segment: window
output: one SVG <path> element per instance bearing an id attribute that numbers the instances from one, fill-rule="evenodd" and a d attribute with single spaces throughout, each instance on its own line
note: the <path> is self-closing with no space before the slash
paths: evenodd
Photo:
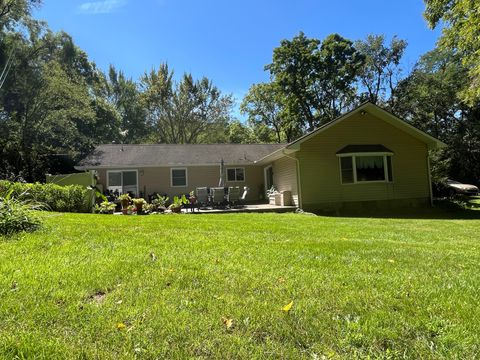
<path id="1" fill-rule="evenodd" d="M 391 155 L 383 154 L 354 154 L 356 155 L 340 156 L 341 180 L 343 184 L 361 183 L 370 182 L 393 182 L 392 162 Z"/>
<path id="2" fill-rule="evenodd" d="M 175 169 L 171 169 L 171 186 L 174 187 L 183 187 L 187 186 L 187 172 L 186 168 L 179 168 Z"/>
<path id="3" fill-rule="evenodd" d="M 115 191 L 119 193 L 131 193 L 137 196 L 137 170 L 117 170 L 113 171 L 107 171 L 107 186 L 108 190 Z"/>
<path id="4" fill-rule="evenodd" d="M 355 156 L 357 182 L 364 181 L 383 181 L 386 179 L 384 165 L 384 156 Z"/>
<path id="5" fill-rule="evenodd" d="M 227 181 L 238 182 L 243 182 L 245 179 L 244 172 L 244 168 L 231 168 L 227 169 Z"/>

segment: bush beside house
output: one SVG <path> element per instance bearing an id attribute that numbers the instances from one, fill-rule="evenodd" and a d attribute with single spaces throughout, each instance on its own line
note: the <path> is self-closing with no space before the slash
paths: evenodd
<path id="1" fill-rule="evenodd" d="M 93 191 L 82 186 L 78 185 L 61 186 L 54 184 L 28 183 L 23 183 L 4 181 L 0 181 L 0 194 L 5 194 L 12 191 L 12 196 L 24 200 L 29 200 L 43 204 L 46 210 L 62 212 L 82 212 L 87 213 L 92 211 L 92 196 Z"/>

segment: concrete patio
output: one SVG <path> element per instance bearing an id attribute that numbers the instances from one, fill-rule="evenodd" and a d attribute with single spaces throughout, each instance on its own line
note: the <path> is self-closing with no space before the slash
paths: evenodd
<path id="1" fill-rule="evenodd" d="M 281 213 L 294 212 L 298 208 L 295 206 L 282 206 L 267 204 L 254 204 L 250 205 L 244 205 L 240 207 L 228 208 L 206 208 L 198 209 L 197 207 L 193 213 L 190 209 L 182 209 L 182 212 L 192 214 L 208 214 L 231 213 Z"/>

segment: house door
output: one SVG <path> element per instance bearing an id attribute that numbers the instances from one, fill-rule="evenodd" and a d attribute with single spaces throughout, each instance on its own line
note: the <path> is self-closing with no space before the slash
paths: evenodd
<path id="1" fill-rule="evenodd" d="M 265 192 L 271 188 L 272 188 L 273 184 L 273 168 L 271 165 L 264 168 L 264 170 Z"/>
<path id="2" fill-rule="evenodd" d="M 138 177 L 137 170 L 120 170 L 116 171 L 107 171 L 107 189 L 112 191 L 116 191 L 121 194 L 126 193 L 131 193 L 135 196 L 138 196 Z"/>

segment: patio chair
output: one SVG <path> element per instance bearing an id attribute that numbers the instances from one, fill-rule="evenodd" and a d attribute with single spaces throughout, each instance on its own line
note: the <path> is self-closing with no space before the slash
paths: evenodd
<path id="1" fill-rule="evenodd" d="M 214 187 L 212 188 L 211 189 L 211 200 L 214 206 L 220 206 L 224 205 L 225 199 L 225 191 L 224 187 Z"/>
<path id="2" fill-rule="evenodd" d="M 243 189 L 243 191 L 242 195 L 239 200 L 239 203 L 243 206 L 245 205 L 247 194 L 248 196 L 249 188 L 245 186 Z"/>
<path id="3" fill-rule="evenodd" d="M 240 199 L 240 188 L 238 187 L 229 187 L 228 190 L 228 194 L 227 199 L 229 206 L 233 207 L 238 204 L 238 203 Z"/>
<path id="4" fill-rule="evenodd" d="M 196 190 L 197 203 L 199 207 L 200 208 L 205 207 L 208 205 L 209 201 L 208 196 L 208 192 L 207 187 L 197 187 Z"/>

